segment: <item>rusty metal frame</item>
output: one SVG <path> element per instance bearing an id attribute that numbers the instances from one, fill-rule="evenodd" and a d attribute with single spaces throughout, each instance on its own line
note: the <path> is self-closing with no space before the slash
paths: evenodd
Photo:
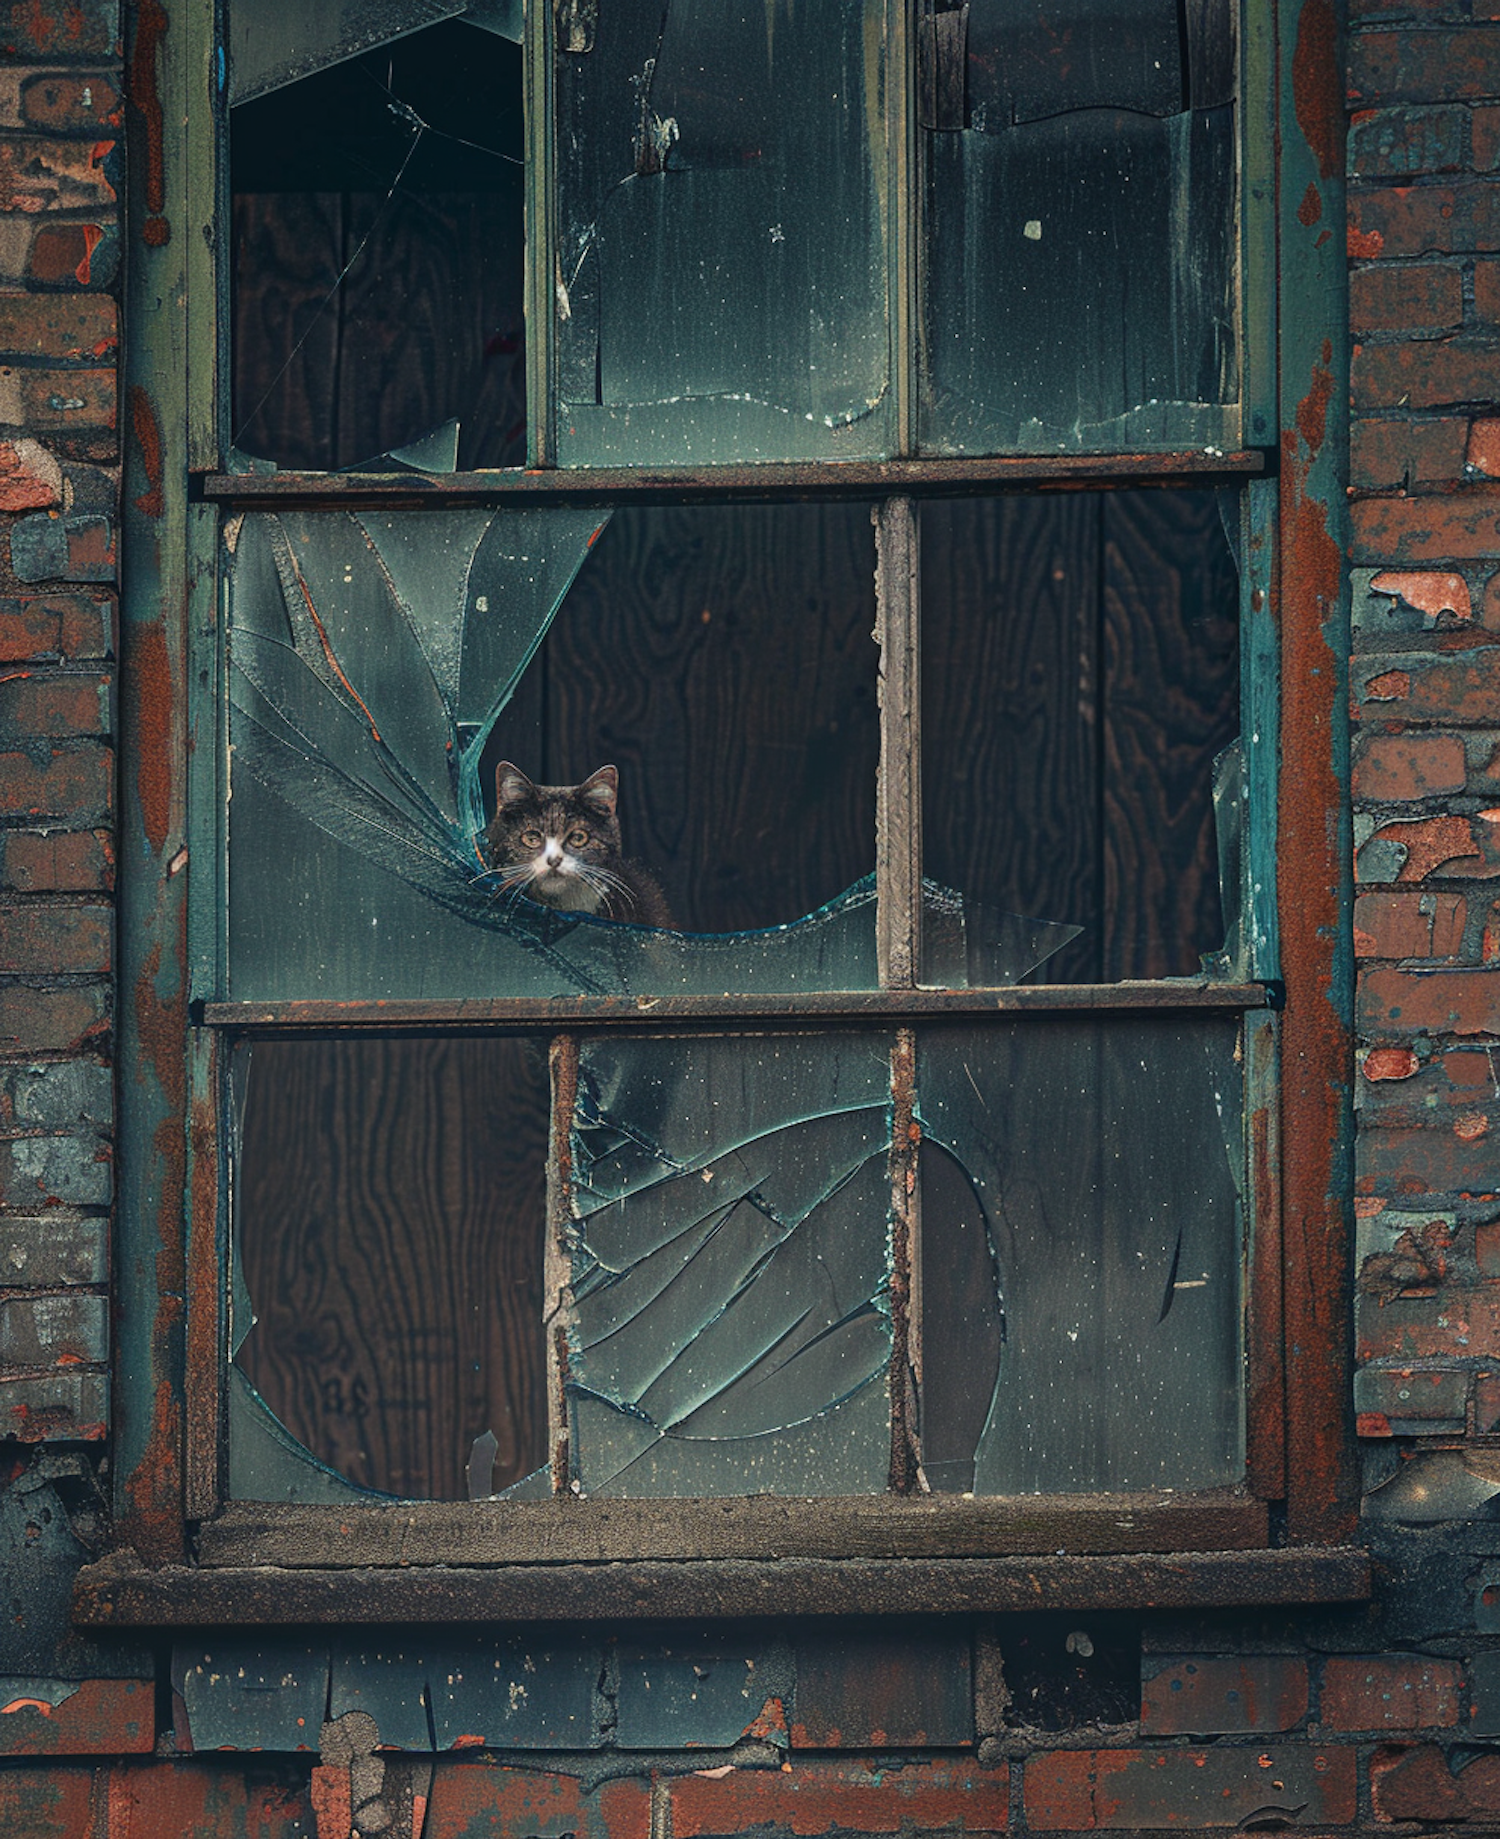
<path id="1" fill-rule="evenodd" d="M 1346 647 L 1342 285 L 1342 130 L 1341 45 L 1329 0 L 1286 0 L 1246 11 L 1245 90 L 1274 85 L 1265 138 L 1275 164 L 1247 162 L 1241 194 L 1274 189 L 1275 241 L 1255 231 L 1241 252 L 1248 284 L 1275 266 L 1281 304 L 1275 318 L 1279 453 L 1237 452 L 550 473 L 255 478 L 217 473 L 216 337 L 214 0 L 143 0 L 131 15 L 127 94 L 133 138 L 125 424 L 121 879 L 121 1180 L 117 1239 L 116 1516 L 123 1551 L 83 1576 L 79 1614 L 95 1626 L 236 1619 L 464 1619 L 473 1614 L 634 1614 L 661 1563 L 631 1517 L 670 1524 L 659 1503 L 531 1503 L 497 1533 L 512 1565 L 452 1567 L 491 1535 L 485 1505 L 470 1506 L 455 1538 L 439 1506 L 402 1506 L 399 1519 L 447 1553 L 440 1575 L 394 1577 L 374 1555 L 330 1581 L 332 1543 L 317 1509 L 275 1510 L 223 1503 L 220 1477 L 225 1172 L 217 1094 L 221 1031 L 725 1027 L 1044 1013 L 1071 1008 L 1233 1007 L 1245 1011 L 1250 1240 L 1249 1492 L 1206 1521 L 1207 1502 L 1143 1503 L 1123 1553 L 1099 1528 L 1123 1501 L 1069 1498 L 1059 1521 L 1026 1502 L 774 1502 L 782 1532 L 740 1552 L 671 1560 L 672 1590 L 684 1613 L 744 1613 L 761 1601 L 782 1614 L 850 1608 L 1013 1607 L 1041 1600 L 1148 1604 L 1318 1600 L 1362 1595 L 1369 1581 L 1362 1554 L 1332 1549 L 1354 1526 L 1353 1443 L 1346 1394 L 1352 963 L 1345 735 Z M 797 496 L 888 497 L 1253 481 L 1249 496 L 1246 717 L 1270 738 L 1250 763 L 1254 803 L 1277 799 L 1280 880 L 1262 855 L 1247 878 L 1251 976 L 1263 982 L 935 992 L 906 988 L 797 1000 L 613 1002 L 189 1005 L 190 963 L 212 992 L 211 954 L 188 942 L 186 890 L 216 903 L 215 822 L 202 822 L 201 788 L 219 789 L 213 560 L 203 538 L 220 509 L 701 500 Z M 1285 1499 L 1288 1537 L 1318 1550 L 1183 1556 L 1183 1539 L 1263 1546 L 1266 1499 Z M 682 1516 L 683 1529 L 735 1524 L 744 1540 L 752 1503 L 718 1502 Z M 386 1509 L 360 1509 L 350 1559 L 378 1545 Z M 901 1552 L 871 1551 L 858 1527 L 876 1509 Z M 296 1591 L 277 1594 L 310 1539 L 321 1553 Z M 992 1555 L 1062 1546 L 1095 1556 L 1052 1560 Z M 188 830 L 188 757 L 195 746 L 204 765 Z M 184 1564 L 193 1519 L 204 1520 L 201 1570 Z M 270 1557 L 254 1564 L 244 1538 L 257 1515 Z M 1277 714 L 1295 772 L 1275 773 Z M 819 1525 L 844 1558 L 814 1548 Z"/>

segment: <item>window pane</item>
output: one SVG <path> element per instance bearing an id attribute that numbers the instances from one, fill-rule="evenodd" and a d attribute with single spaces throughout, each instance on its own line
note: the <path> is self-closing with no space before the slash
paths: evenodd
<path id="1" fill-rule="evenodd" d="M 875 1492 L 886 1486 L 891 1454 L 886 1378 L 891 1356 L 889 1298 L 890 1043 L 873 1034 L 748 1039 L 595 1041 L 582 1049 L 572 1149 L 571 1211 L 577 1223 L 572 1252 L 568 1392 L 574 1476 L 586 1493 L 689 1496 L 778 1492 L 809 1495 Z"/>
<path id="2" fill-rule="evenodd" d="M 972 0 L 966 38 L 950 24 L 934 57 L 962 61 L 948 89 L 963 100 L 922 134 L 926 164 L 925 357 L 921 411 L 921 445 L 933 453 L 1094 451 L 1237 445 L 1239 379 L 1235 340 L 1235 129 L 1232 10 L 1227 0 L 1081 0 L 1069 5 Z"/>
<path id="3" fill-rule="evenodd" d="M 541 1296 L 549 1094 L 544 1050 L 523 1041 L 364 1040 L 259 1043 L 238 1057 L 233 1207 L 240 1299 L 234 1311 L 235 1367 L 281 1424 L 328 1468 L 360 1487 L 413 1498 L 466 1498 L 476 1438 L 494 1437 L 494 1457 L 479 1492 L 497 1491 L 538 1468 L 548 1448 Z M 255 1423 L 243 1404 L 231 1431 L 232 1487 L 250 1498 L 318 1498 L 289 1450 L 274 1464 L 263 1448 L 275 1428 Z"/>
<path id="4" fill-rule="evenodd" d="M 975 904 L 1067 922 L 1082 930 L 1047 962 L 1037 981 L 1088 982 L 1195 974 L 1226 939 L 1220 877 L 1233 890 L 1238 865 L 1219 861 L 1215 790 L 1238 730 L 1238 572 L 1215 492 L 1158 490 L 931 503 L 922 510 L 924 855 L 927 872 Z M 924 980 L 945 983 L 943 966 L 929 947 Z"/>
<path id="5" fill-rule="evenodd" d="M 362 52 L 372 33 L 306 52 L 284 24 L 291 17 L 315 40 L 323 12 L 303 19 L 280 8 L 271 47 L 258 35 L 269 82 L 305 65 L 316 72 L 238 105 L 230 114 L 233 215 L 234 445 L 292 469 L 348 468 L 406 446 L 452 420 L 447 468 L 520 465 L 525 453 L 523 298 L 523 153 L 520 46 L 459 20 Z M 380 17 L 392 28 L 416 22 L 399 8 Z M 361 51 L 319 69 L 334 49 Z"/>
<path id="6" fill-rule="evenodd" d="M 670 6 L 614 0 L 599 10 L 596 36 L 588 51 L 560 50 L 557 64 L 558 274 L 558 452 L 563 465 L 632 462 L 699 464 L 736 460 L 870 456 L 890 451 L 892 422 L 886 289 L 884 5 L 877 0 L 772 8 L 731 0 L 678 0 Z"/>
<path id="7" fill-rule="evenodd" d="M 924 1471 L 934 1490 L 991 1494 L 1211 1487 L 1241 1480 L 1243 1464 L 1241 1369 L 1242 1154 L 1237 1021 L 1215 1018 L 1053 1016 L 965 1029 L 935 1028 L 919 1036 L 917 1082 L 921 1123 L 922 1433 Z"/>

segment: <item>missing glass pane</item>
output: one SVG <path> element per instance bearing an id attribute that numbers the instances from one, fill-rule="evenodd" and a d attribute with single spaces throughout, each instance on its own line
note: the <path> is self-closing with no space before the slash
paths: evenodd
<path id="1" fill-rule="evenodd" d="M 541 1294 L 549 1095 L 544 1053 L 526 1041 L 364 1040 L 259 1043 L 242 1052 L 235 1070 L 240 1128 L 234 1158 L 233 1210 L 240 1295 L 234 1326 L 236 1368 L 280 1424 L 324 1465 L 358 1487 L 410 1498 L 466 1498 L 473 1488 L 495 1493 L 537 1468 L 548 1450 Z M 490 1457 L 481 1475 L 472 1471 L 476 1439 Z"/>
<path id="2" fill-rule="evenodd" d="M 565 40 L 557 61 L 559 272 L 557 289 L 558 449 L 563 465 L 643 460 L 698 464 L 735 460 L 867 456 L 889 452 L 893 426 L 886 296 L 888 213 L 883 167 L 886 52 L 881 0 L 842 0 L 837 6 L 773 8 L 714 0 L 611 0 L 586 51 Z"/>
<path id="3" fill-rule="evenodd" d="M 923 655 L 923 835 L 927 873 L 977 903 L 1074 923 L 1081 934 L 1049 960 L 1033 981 L 1092 982 L 1190 975 L 1226 942 L 1215 808 L 1216 762 L 1239 733 L 1238 575 L 1213 492 L 1171 490 L 930 503 L 922 511 Z M 946 982 L 929 949 L 925 981 Z M 1237 800 L 1231 799 L 1223 827 L 1231 841 Z M 1233 889 L 1238 863 L 1225 872 Z"/>
<path id="4" fill-rule="evenodd" d="M 403 446 L 456 417 L 460 424 L 456 460 L 464 468 L 520 465 L 525 452 L 523 293 L 521 49 L 497 32 L 455 19 L 414 32 L 416 7 L 399 19 L 410 35 L 367 51 L 365 39 L 314 44 L 319 16 L 307 22 L 310 75 L 288 82 L 297 49 L 262 21 L 249 87 L 256 96 L 232 110 L 234 445 L 285 468 L 349 468 Z"/>

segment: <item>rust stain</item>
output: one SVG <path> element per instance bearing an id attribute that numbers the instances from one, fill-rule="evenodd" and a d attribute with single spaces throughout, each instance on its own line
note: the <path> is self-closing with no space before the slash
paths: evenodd
<path id="1" fill-rule="evenodd" d="M 1297 407 L 1295 420 L 1298 431 L 1311 454 L 1316 455 L 1321 449 L 1325 438 L 1328 407 L 1333 393 L 1334 381 L 1331 369 L 1332 353 L 1330 342 L 1325 339 L 1322 347 L 1321 362 L 1313 368 L 1312 387 Z"/>
<path id="2" fill-rule="evenodd" d="M 135 499 L 135 506 L 146 516 L 158 521 L 164 513 L 163 483 L 164 447 L 159 421 L 150 397 L 140 385 L 132 385 L 128 393 L 131 428 L 137 444 L 147 484 L 147 491 Z"/>
<path id="3" fill-rule="evenodd" d="M 136 751 L 136 787 L 145 833 L 152 852 L 159 856 L 165 849 L 174 807 L 171 743 L 173 726 L 173 677 L 163 623 L 158 619 L 140 628 L 130 652 L 129 669 L 124 674 L 124 688 L 132 709 Z"/>
<path id="4" fill-rule="evenodd" d="M 136 31 L 127 74 L 127 94 L 144 121 L 144 192 L 150 217 L 159 219 L 165 207 L 164 117 L 157 84 L 157 53 L 170 24 L 161 0 L 140 0 L 136 12 Z"/>
<path id="5" fill-rule="evenodd" d="M 1351 260 L 1371 260 L 1380 258 L 1384 248 L 1384 234 L 1374 230 L 1362 231 L 1351 221 L 1347 234 L 1347 253 Z"/>
<path id="6" fill-rule="evenodd" d="M 1321 196 L 1315 184 L 1310 181 L 1297 211 L 1298 222 L 1309 228 L 1321 220 L 1322 213 L 1322 203 Z"/>
<path id="7" fill-rule="evenodd" d="M 293 566 L 298 586 L 327 662 L 349 695 L 364 714 L 373 738 L 378 742 L 382 739 L 372 714 L 343 670 L 316 609 L 309 589 L 293 557 Z"/>
<path id="8" fill-rule="evenodd" d="M 1317 162 L 1320 176 L 1327 179 L 1342 171 L 1344 100 L 1340 79 L 1342 66 L 1339 51 L 1338 15 L 1333 0 L 1304 0 L 1298 22 L 1297 37 L 1292 59 L 1292 80 L 1296 118 L 1299 128 Z"/>

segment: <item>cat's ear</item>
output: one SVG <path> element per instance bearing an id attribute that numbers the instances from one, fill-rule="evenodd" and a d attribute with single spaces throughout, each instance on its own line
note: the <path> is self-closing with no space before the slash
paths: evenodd
<path id="1" fill-rule="evenodd" d="M 607 818 L 614 818 L 618 795 L 618 772 L 613 764 L 602 767 L 588 777 L 577 789 L 577 798 Z"/>
<path id="2" fill-rule="evenodd" d="M 535 795 L 535 786 L 518 768 L 508 761 L 501 761 L 496 767 L 496 809 L 500 810 L 526 801 Z"/>

